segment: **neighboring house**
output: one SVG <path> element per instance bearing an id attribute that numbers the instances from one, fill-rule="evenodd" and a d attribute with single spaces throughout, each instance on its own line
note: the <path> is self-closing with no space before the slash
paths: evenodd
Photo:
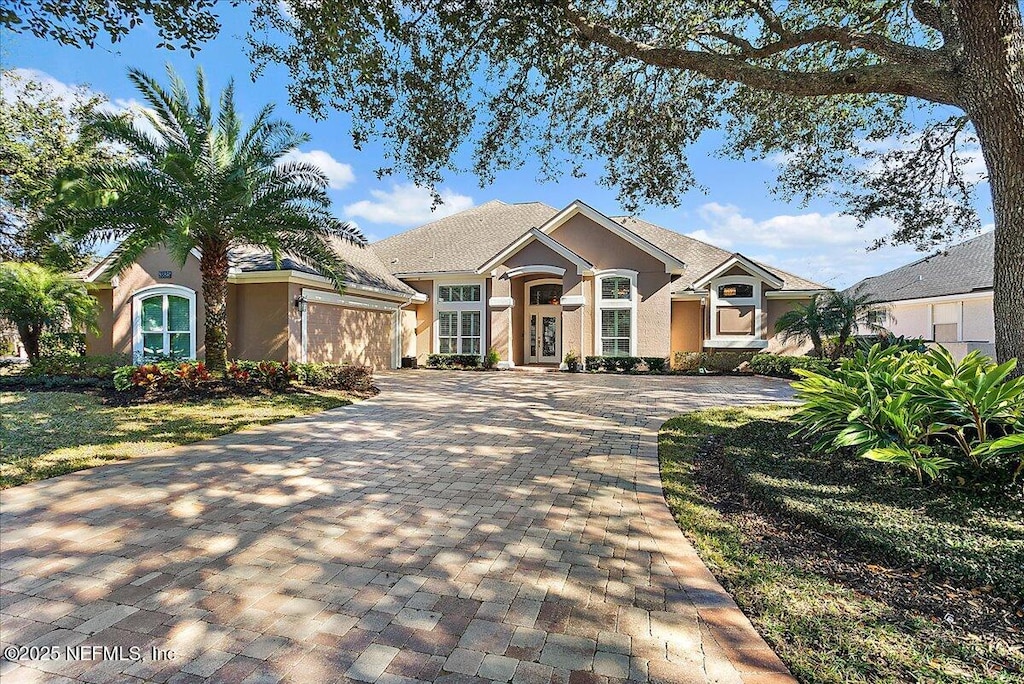
<path id="1" fill-rule="evenodd" d="M 785 310 L 828 288 L 633 217 L 607 217 L 578 200 L 561 210 L 539 203 L 509 204 L 495 200 L 362 248 L 338 241 L 338 250 L 350 266 L 344 293 L 338 293 L 312 268 L 288 258 L 277 269 L 268 253 L 232 253 L 229 298 L 229 353 L 232 357 L 363 363 L 379 368 L 398 366 L 401 357 L 418 357 L 421 363 L 432 353 L 483 354 L 493 346 L 505 367 L 528 364 L 560 364 L 569 349 L 587 355 L 670 357 L 674 352 L 724 349 L 796 351 L 775 339 L 774 324 Z M 182 269 L 164 251 L 154 250 L 118 278 L 111 278 L 101 261 L 85 278 L 101 285 L 102 335 L 88 339 L 90 352 L 174 353 L 202 357 L 202 300 L 197 254 Z"/>
<path id="2" fill-rule="evenodd" d="M 989 232 L 943 251 L 875 277 L 865 278 L 846 292 L 869 296 L 871 300 L 888 306 L 892 317 L 886 325 L 894 334 L 920 338 L 942 344 L 959 358 L 976 349 L 994 357 L 993 269 L 994 233 Z"/>

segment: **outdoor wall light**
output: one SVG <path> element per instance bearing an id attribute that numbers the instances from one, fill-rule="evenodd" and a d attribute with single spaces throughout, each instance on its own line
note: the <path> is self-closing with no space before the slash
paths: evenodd
<path id="1" fill-rule="evenodd" d="M 306 297 L 301 295 L 295 298 L 295 306 L 298 311 L 304 315 L 307 311 L 308 305 L 308 301 Z"/>

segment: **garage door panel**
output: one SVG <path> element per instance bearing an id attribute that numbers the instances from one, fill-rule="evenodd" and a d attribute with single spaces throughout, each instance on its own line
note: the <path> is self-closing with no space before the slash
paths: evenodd
<path id="1" fill-rule="evenodd" d="M 371 366 L 379 370 L 392 366 L 393 316 L 392 312 L 355 308 L 312 302 L 308 304 L 306 332 L 307 336 L 306 357 L 308 361 L 320 363 L 345 363 Z"/>

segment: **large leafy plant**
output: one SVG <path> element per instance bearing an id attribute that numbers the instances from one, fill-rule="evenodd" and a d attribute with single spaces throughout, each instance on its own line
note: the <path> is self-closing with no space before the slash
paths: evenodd
<path id="1" fill-rule="evenodd" d="M 1010 377 L 1017 361 L 1013 360 L 997 365 L 976 351 L 958 362 L 941 346 L 922 353 L 904 345 L 889 347 L 879 344 L 844 361 L 837 370 L 794 370 L 803 379 L 793 384 L 804 403 L 795 416 L 799 426 L 795 434 L 816 437 L 816 448 L 832 452 L 846 447 L 864 458 L 900 465 L 912 471 L 922 483 L 925 476 L 936 479 L 944 469 L 958 468 L 976 479 L 985 479 L 1017 462 L 1010 479 L 1018 478 L 1024 462 L 1024 407 L 1024 379 Z"/>

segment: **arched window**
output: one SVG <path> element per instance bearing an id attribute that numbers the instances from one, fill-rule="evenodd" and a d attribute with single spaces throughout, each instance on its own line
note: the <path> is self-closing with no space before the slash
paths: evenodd
<path id="1" fill-rule="evenodd" d="M 596 275 L 596 312 L 595 351 L 598 355 L 609 356 L 636 356 L 637 344 L 636 315 L 638 299 L 636 286 L 637 272 L 625 269 L 613 269 L 605 271 L 599 271 Z"/>
<path id="2" fill-rule="evenodd" d="M 160 357 L 185 358 L 191 359 L 196 357 L 196 295 L 193 290 L 180 286 L 162 285 L 139 290 L 133 297 L 133 351 L 136 359 L 142 360 Z"/>

